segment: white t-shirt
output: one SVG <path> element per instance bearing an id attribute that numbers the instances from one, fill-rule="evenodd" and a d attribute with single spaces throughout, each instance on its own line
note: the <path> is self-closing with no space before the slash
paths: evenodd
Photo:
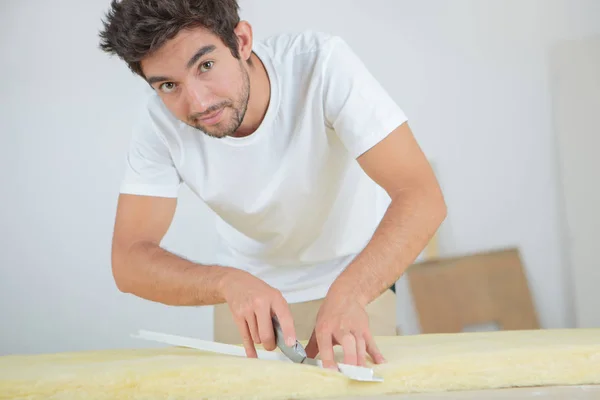
<path id="1" fill-rule="evenodd" d="M 217 263 L 246 270 L 278 289 L 290 303 L 322 298 L 334 280 L 370 240 L 388 206 L 390 200 L 386 192 L 371 180 L 360 167 L 355 159 L 407 120 L 403 112 L 344 41 L 338 37 L 315 32 L 274 36 L 254 43 L 253 50 L 266 67 L 271 86 L 271 97 L 266 115 L 258 130 L 246 137 L 212 138 L 176 119 L 165 107 L 157 94 L 151 94 L 134 132 L 121 192 L 140 195 L 176 197 L 181 184 L 185 184 L 217 214 L 217 233 L 223 244 Z"/>

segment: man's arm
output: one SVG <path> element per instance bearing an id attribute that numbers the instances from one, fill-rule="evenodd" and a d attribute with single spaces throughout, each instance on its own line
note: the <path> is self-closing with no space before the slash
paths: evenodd
<path id="1" fill-rule="evenodd" d="M 366 306 L 391 286 L 422 251 L 446 216 L 446 206 L 439 186 L 430 165 L 417 144 L 407 123 L 403 123 L 381 141 L 358 157 L 358 162 L 367 174 L 391 196 L 391 203 L 382 220 L 369 242 L 348 267 L 339 275 L 330 288 L 318 314 L 315 329 L 305 350 L 310 358 L 320 352 L 324 367 L 335 368 L 333 345 L 340 344 L 343 348 L 345 364 L 365 365 L 368 353 L 376 363 L 385 362 L 370 331 Z"/>
<path id="2" fill-rule="evenodd" d="M 391 203 L 380 224 L 369 243 L 332 285 L 331 292 L 336 293 L 354 294 L 362 306 L 365 306 L 394 284 L 419 255 L 433 236 L 446 216 L 446 205 L 440 187 L 429 163 L 417 143 L 407 123 L 404 123 L 379 143 L 358 158 L 358 162 L 366 173 L 378 184 L 385 189 L 391 198 Z"/>
<path id="3" fill-rule="evenodd" d="M 170 226 L 176 209 L 177 199 L 173 198 L 121 194 L 118 202 L 112 248 L 112 271 L 117 286 L 122 292 L 130 293 L 145 299 L 169 305 L 210 305 L 224 302 L 222 286 L 226 275 L 231 272 L 231 268 L 218 266 L 201 265 L 184 259 L 160 247 L 160 243 Z"/>
<path id="4" fill-rule="evenodd" d="M 121 194 L 119 198 L 112 247 L 112 270 L 117 287 L 122 291 L 148 300 L 176 306 L 211 305 L 227 302 L 242 337 L 247 356 L 253 358 L 258 357 L 253 343 L 262 345 L 267 350 L 273 350 L 277 347 L 271 317 L 277 315 L 289 345 L 294 344 L 296 336 L 292 316 L 287 303 L 279 291 L 247 272 L 231 267 L 224 266 L 202 265 L 184 259 L 160 247 L 161 242 L 171 223 L 176 209 L 176 198 Z"/>

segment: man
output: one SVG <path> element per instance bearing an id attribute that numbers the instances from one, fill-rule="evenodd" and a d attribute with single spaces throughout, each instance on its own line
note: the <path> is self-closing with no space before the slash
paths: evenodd
<path id="1" fill-rule="evenodd" d="M 113 275 L 119 290 L 168 305 L 226 305 L 249 357 L 256 357 L 255 343 L 269 350 L 275 349 L 271 316 L 277 316 L 288 341 L 308 340 L 307 352 L 312 358 L 319 354 L 325 367 L 335 368 L 333 345 L 342 345 L 345 363 L 364 366 L 369 355 L 375 364 L 385 361 L 372 337 L 383 333 L 370 329 L 368 307 L 382 297 L 420 253 L 444 219 L 446 211 L 440 188 L 401 111 L 346 43 L 338 37 L 312 32 L 276 36 L 254 42 L 250 23 L 239 20 L 237 0 L 183 0 L 162 1 L 114 0 L 101 33 L 101 49 L 122 59 L 154 89 L 136 126 L 127 160 L 127 168 L 118 203 L 112 250 Z M 225 248 L 214 265 L 199 265 L 159 247 L 174 215 L 178 190 L 183 182 L 217 214 L 217 230 Z M 292 309 L 303 304 L 319 304 L 313 321 L 304 308 Z M 300 322 L 312 326 L 308 334 L 295 331 Z"/>

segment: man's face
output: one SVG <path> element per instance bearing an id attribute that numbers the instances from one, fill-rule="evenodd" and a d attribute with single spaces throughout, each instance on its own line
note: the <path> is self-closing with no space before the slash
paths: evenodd
<path id="1" fill-rule="evenodd" d="M 142 69 L 147 80 L 156 91 L 166 106 L 178 119 L 208 135 L 219 138 L 234 135 L 244 118 L 247 108 L 250 89 L 249 75 L 243 60 L 234 58 L 229 48 L 224 45 L 220 39 L 204 29 L 195 29 L 188 31 L 183 31 L 164 45 L 159 50 L 142 61 Z"/>

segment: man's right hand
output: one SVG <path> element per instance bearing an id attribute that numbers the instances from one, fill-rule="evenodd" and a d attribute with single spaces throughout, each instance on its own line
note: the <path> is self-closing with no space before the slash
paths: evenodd
<path id="1" fill-rule="evenodd" d="M 142 298 L 169 305 L 185 306 L 200 305 L 212 305 L 227 302 L 241 333 L 248 358 L 257 356 L 253 343 L 260 344 L 267 350 L 275 350 L 276 343 L 272 317 L 277 316 L 282 327 L 285 337 L 295 343 L 295 330 L 289 306 L 279 291 L 247 272 L 231 267 L 216 265 L 203 265 L 189 261 L 162 248 L 160 244 L 173 219 L 177 202 L 176 198 L 120 194 L 119 199 L 113 237 L 112 258 L 112 270 L 118 289 L 125 293 L 131 293 Z"/>
<path id="2" fill-rule="evenodd" d="M 222 293 L 232 313 L 235 322 L 241 334 L 247 357 L 258 358 L 254 344 L 262 344 L 266 350 L 271 351 L 276 348 L 276 342 L 274 329 L 272 321 L 272 316 L 277 316 L 283 331 L 286 342 L 290 346 L 295 343 L 296 337 L 293 318 L 288 304 L 280 292 L 263 281 L 247 272 L 240 270 L 232 270 L 222 281 Z"/>

